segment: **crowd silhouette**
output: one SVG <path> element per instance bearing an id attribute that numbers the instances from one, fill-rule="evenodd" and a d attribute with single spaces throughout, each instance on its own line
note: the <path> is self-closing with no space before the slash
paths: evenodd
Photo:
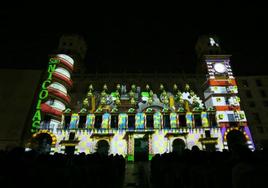
<path id="1" fill-rule="evenodd" d="M 29 188 L 34 187 L 58 187 L 58 188 L 62 187 L 66 188 L 73 187 L 85 188 L 83 187 L 107 187 L 116 188 L 121 187 L 124 179 L 125 163 L 125 159 L 120 155 L 105 155 L 107 152 L 102 149 L 98 149 L 99 152 L 92 154 L 81 153 L 77 155 L 68 155 L 57 153 L 53 155 L 38 152 L 34 150 L 26 152 L 24 148 L 15 148 L 10 151 L 0 151 L 0 183 L 1 187 L 25 187 Z"/>
<path id="2" fill-rule="evenodd" d="M 243 145 L 235 145 L 231 146 L 230 151 L 224 150 L 222 153 L 217 151 L 213 152 L 201 151 L 197 146 L 193 146 L 192 150 L 186 149 L 184 143 L 179 140 L 173 142 L 173 153 L 156 154 L 152 159 L 150 165 L 150 177 L 152 188 L 172 187 L 193 188 L 199 187 L 206 188 L 236 188 L 261 187 L 265 183 L 268 172 L 268 154 L 265 149 L 253 152 Z M 51 155 L 33 150 L 26 152 L 24 148 L 18 147 L 8 151 L 0 150 L 0 183 L 1 187 L 63 187 L 67 188 L 72 187 L 103 187 L 116 188 L 123 187 L 126 159 L 120 155 L 108 155 L 109 146 L 105 143 L 100 142 L 96 153 L 90 154 L 81 153 L 77 155 L 68 155 L 57 153 Z"/>
<path id="3" fill-rule="evenodd" d="M 263 187 L 262 185 L 266 184 L 266 177 L 268 173 L 268 154 L 265 150 L 252 152 L 247 146 L 238 144 L 232 145 L 230 151 L 224 150 L 222 153 L 217 151 L 213 152 L 201 151 L 197 146 L 193 146 L 192 150 L 184 149 L 185 145 L 179 142 L 177 143 L 173 143 L 173 147 L 175 147 L 171 153 L 158 154 L 153 157 L 151 163 L 151 182 L 154 188 L 168 187 L 187 188 L 252 188 Z"/>

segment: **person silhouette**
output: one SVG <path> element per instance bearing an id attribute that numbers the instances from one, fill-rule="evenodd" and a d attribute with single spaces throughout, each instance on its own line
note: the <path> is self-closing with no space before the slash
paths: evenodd
<path id="1" fill-rule="evenodd" d="M 193 145 L 195 146 L 192 146 L 192 151 L 195 152 L 199 152 L 200 150 L 198 146 L 197 145 Z"/>
<path id="2" fill-rule="evenodd" d="M 110 148 L 108 141 L 104 140 L 101 140 L 97 142 L 97 147 L 96 152 L 102 156 L 108 156 L 109 152 L 109 148 Z"/>
<path id="3" fill-rule="evenodd" d="M 173 151 L 172 152 L 180 155 L 184 152 L 185 146 L 186 146 L 184 141 L 183 140 L 178 138 L 179 139 L 175 139 L 172 144 Z"/>

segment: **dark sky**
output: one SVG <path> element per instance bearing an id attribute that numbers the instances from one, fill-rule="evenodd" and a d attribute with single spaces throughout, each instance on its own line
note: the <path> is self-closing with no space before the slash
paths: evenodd
<path id="1" fill-rule="evenodd" d="M 219 36 L 221 46 L 228 54 L 232 54 L 232 63 L 235 74 L 245 75 L 250 74 L 267 74 L 265 67 L 267 67 L 266 52 L 267 54 L 267 26 L 266 11 L 258 7 L 249 5 L 244 7 L 236 8 L 229 6 L 225 8 L 203 8 L 198 11 L 185 9 L 168 10 L 142 13 L 138 11 L 134 12 L 117 12 L 93 11 L 94 7 L 79 10 L 79 6 L 73 9 L 56 9 L 47 10 L 31 9 L 26 7 L 22 8 L 1 8 L 0 13 L 2 24 L 0 28 L 1 39 L 0 46 L 2 59 L 1 57 L 0 67 L 5 68 L 46 69 L 48 60 L 47 55 L 56 49 L 59 35 L 66 33 L 77 33 L 84 36 L 88 45 L 88 54 L 86 60 L 87 66 L 90 72 L 119 72 L 123 71 L 130 72 L 185 72 L 194 73 L 196 63 L 194 47 L 198 37 L 203 34 L 215 34 Z"/>

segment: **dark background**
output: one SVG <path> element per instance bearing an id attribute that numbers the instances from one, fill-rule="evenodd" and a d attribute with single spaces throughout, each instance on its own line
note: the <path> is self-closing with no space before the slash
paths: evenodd
<path id="1" fill-rule="evenodd" d="M 236 75 L 256 75 L 266 74 L 267 62 L 266 58 L 267 48 L 267 27 L 266 9 L 249 4 L 237 8 L 230 5 L 224 7 L 220 6 L 200 8 L 196 10 L 189 8 L 177 7 L 173 10 L 157 10 L 153 12 L 146 10 L 140 11 L 122 12 L 114 9 L 110 12 L 102 10 L 100 11 L 90 6 L 86 7 L 78 6 L 64 8 L 56 6 L 41 9 L 28 7 L 24 4 L 20 7 L 2 7 L 0 11 L 1 21 L 0 33 L 1 39 L 0 43 L 1 55 L 0 68 L 33 69 L 47 69 L 48 54 L 57 48 L 58 38 L 65 33 L 76 33 L 84 36 L 88 45 L 88 54 L 86 60 L 86 65 L 89 72 L 166 72 L 178 72 L 195 73 L 196 60 L 194 47 L 198 37 L 203 34 L 215 34 L 219 36 L 221 46 L 228 54 L 232 54 L 232 66 Z"/>

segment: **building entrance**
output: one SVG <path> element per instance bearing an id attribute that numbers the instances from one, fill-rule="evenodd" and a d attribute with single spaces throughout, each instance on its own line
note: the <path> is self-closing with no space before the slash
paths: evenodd
<path id="1" fill-rule="evenodd" d="M 134 143 L 134 157 L 135 161 L 148 161 L 149 147 L 148 139 L 144 138 L 135 138 Z"/>

